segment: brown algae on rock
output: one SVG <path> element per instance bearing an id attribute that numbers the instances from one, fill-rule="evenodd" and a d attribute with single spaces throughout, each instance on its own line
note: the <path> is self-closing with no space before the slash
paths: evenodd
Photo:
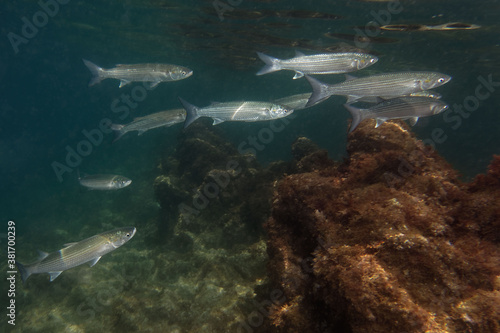
<path id="1" fill-rule="evenodd" d="M 276 187 L 272 216 L 265 225 L 268 232 L 269 274 L 274 286 L 282 290 L 287 300 L 282 306 L 271 306 L 267 332 L 318 332 L 323 331 L 350 332 L 500 332 L 500 291 L 498 283 L 500 272 L 499 225 L 500 209 L 499 172 L 500 158 L 496 156 L 487 175 L 480 175 L 470 184 L 462 183 L 455 172 L 443 159 L 416 140 L 402 121 L 375 129 L 368 121 L 349 136 L 348 150 L 350 157 L 335 169 L 316 170 L 287 176 Z"/>

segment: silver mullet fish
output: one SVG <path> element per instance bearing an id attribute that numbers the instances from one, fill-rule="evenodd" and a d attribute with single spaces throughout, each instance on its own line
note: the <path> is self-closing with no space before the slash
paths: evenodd
<path id="1" fill-rule="evenodd" d="M 393 73 L 384 73 L 367 77 L 357 78 L 348 75 L 346 81 L 336 84 L 326 84 L 312 77 L 306 76 L 313 89 L 313 93 L 306 106 L 311 106 L 328 98 L 333 95 L 343 95 L 348 97 L 347 103 L 355 102 L 364 97 L 378 97 L 383 96 L 393 98 L 395 97 L 409 95 L 413 93 L 438 87 L 450 81 L 451 77 L 445 74 L 434 72 L 397 72 Z"/>
<path id="2" fill-rule="evenodd" d="M 186 110 L 187 114 L 184 128 L 188 127 L 193 122 L 200 117 L 209 117 L 213 119 L 213 125 L 219 124 L 225 121 L 239 121 L 250 122 L 270 120 L 287 116 L 291 114 L 293 110 L 280 105 L 269 102 L 245 101 L 218 103 L 214 103 L 206 107 L 200 108 L 191 104 L 179 97 L 180 101 Z"/>
<path id="3" fill-rule="evenodd" d="M 136 234 L 136 227 L 126 227 L 116 229 L 99 234 L 78 242 L 65 244 L 64 248 L 58 251 L 50 253 L 39 251 L 40 257 L 35 263 L 25 265 L 18 262 L 16 264 L 21 274 L 23 283 L 33 274 L 48 273 L 51 281 L 55 280 L 62 272 L 71 268 L 87 263 L 92 267 L 97 263 L 102 256 L 115 250 L 130 240 Z"/>
<path id="4" fill-rule="evenodd" d="M 123 188 L 129 186 L 131 183 L 133 181 L 125 177 L 119 175 L 101 174 L 97 174 L 95 175 L 86 175 L 82 177 L 78 176 L 79 183 L 83 186 L 91 190 L 115 190 Z"/>
<path id="5" fill-rule="evenodd" d="M 296 73 L 293 79 L 297 79 L 302 77 L 306 74 L 337 74 L 355 71 L 365 68 L 374 64 L 378 61 L 378 57 L 368 54 L 351 52 L 343 53 L 315 54 L 307 56 L 300 52 L 296 51 L 296 57 L 284 60 L 276 58 L 257 52 L 260 59 L 267 64 L 256 74 L 261 75 L 281 70 L 292 70 Z"/>
<path id="6" fill-rule="evenodd" d="M 160 127 L 166 127 L 174 125 L 178 123 L 184 122 L 186 117 L 186 113 L 184 109 L 174 109 L 172 110 L 162 111 L 142 117 L 135 118 L 131 123 L 125 125 L 119 124 L 112 124 L 111 128 L 115 133 L 115 137 L 114 142 L 121 138 L 125 134 L 132 131 L 138 131 L 139 136 L 145 132 L 152 129 Z"/>
<path id="7" fill-rule="evenodd" d="M 120 80 L 120 88 L 132 82 L 151 82 L 150 88 L 154 88 L 161 82 L 181 80 L 187 78 L 193 74 L 192 70 L 186 67 L 170 64 L 157 64 L 153 63 L 145 64 L 119 64 L 115 67 L 110 69 L 104 69 L 85 59 L 82 59 L 84 63 L 93 75 L 93 77 L 89 83 L 89 87 L 101 82 L 101 81 L 110 78 Z"/>
<path id="8" fill-rule="evenodd" d="M 430 97 L 400 97 L 383 101 L 376 105 L 367 109 L 361 109 L 345 103 L 344 106 L 352 115 L 352 122 L 349 131 L 349 133 L 355 129 L 362 120 L 367 119 L 376 119 L 376 127 L 378 127 L 386 121 L 392 119 L 399 119 L 410 120 L 411 125 L 415 125 L 420 117 L 425 117 L 434 115 L 440 113 L 448 108 L 448 105 L 444 102 L 438 99 Z"/>

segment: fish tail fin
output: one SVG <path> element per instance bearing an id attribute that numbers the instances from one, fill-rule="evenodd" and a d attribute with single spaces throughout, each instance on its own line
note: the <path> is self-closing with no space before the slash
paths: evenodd
<path id="1" fill-rule="evenodd" d="M 359 124 L 363 118 L 362 113 L 362 109 L 354 107 L 349 104 L 344 104 L 343 106 L 350 112 L 352 117 L 352 121 L 348 133 L 351 133 Z"/>
<path id="2" fill-rule="evenodd" d="M 310 84 L 313 90 L 313 92 L 310 97 L 305 107 L 309 107 L 314 105 L 326 99 L 332 95 L 331 91 L 329 91 L 329 85 L 318 80 L 307 75 L 305 75 L 306 78 Z"/>
<path id="3" fill-rule="evenodd" d="M 17 267 L 21 275 L 21 277 L 24 284 L 28 278 L 31 274 L 31 273 L 24 265 L 17 261 L 15 261 Z"/>
<path id="4" fill-rule="evenodd" d="M 199 108 L 189 103 L 180 97 L 178 97 L 179 100 L 183 106 L 187 113 L 185 122 L 184 123 L 184 128 L 186 128 L 193 122 L 200 117 L 197 112 L 198 112 Z"/>
<path id="5" fill-rule="evenodd" d="M 262 61 L 266 64 L 263 68 L 256 73 L 256 75 L 261 75 L 281 70 L 280 59 L 269 56 L 260 52 L 257 52 L 257 54 Z"/>
<path id="6" fill-rule="evenodd" d="M 103 69 L 90 61 L 86 60 L 87 59 L 82 59 L 87 68 L 88 68 L 93 76 L 89 83 L 89 87 L 99 83 L 104 79 L 102 75 L 104 71 Z"/>
<path id="7" fill-rule="evenodd" d="M 113 143 L 120 139 L 125 133 L 125 131 L 123 131 L 124 125 L 118 124 L 111 124 L 111 128 L 114 132 L 115 136 L 113 141 L 111 142 Z"/>

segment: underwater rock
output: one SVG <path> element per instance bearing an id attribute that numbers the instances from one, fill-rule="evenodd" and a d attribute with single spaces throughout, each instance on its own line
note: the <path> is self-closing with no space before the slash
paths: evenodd
<path id="1" fill-rule="evenodd" d="M 487 174 L 483 175 L 478 175 L 468 186 L 469 197 L 463 201 L 461 207 L 457 209 L 456 216 L 458 216 L 458 224 L 468 230 L 475 233 L 483 239 L 486 239 L 496 243 L 500 243 L 500 156 L 495 155 L 493 160 L 489 167 Z"/>
<path id="2" fill-rule="evenodd" d="M 328 159 L 328 152 L 325 150 L 320 148 L 314 143 L 309 139 L 304 137 L 299 137 L 292 145 L 292 157 L 293 155 L 292 167 L 291 167 L 294 173 L 303 172 L 309 172 L 320 169 L 323 170 L 333 166 L 334 165 L 333 161 Z"/>
<path id="3" fill-rule="evenodd" d="M 229 248 L 235 245 L 251 244 L 260 238 L 263 224 L 269 215 L 273 181 L 282 174 L 281 168 L 275 168 L 263 169 L 253 155 L 241 155 L 233 145 L 222 138 L 217 127 L 212 126 L 210 119 L 203 119 L 194 123 L 179 136 L 179 143 L 171 157 L 163 160 L 160 167 L 162 174 L 156 178 L 154 185 L 156 197 L 162 208 L 162 225 L 171 225 L 167 230 L 174 232 L 174 237 L 187 233 L 192 233 L 202 240 L 206 246 L 215 248 L 222 247 Z M 173 240 L 170 232 L 160 237 Z"/>
<path id="4" fill-rule="evenodd" d="M 266 332 L 500 332 L 500 250 L 499 246 L 500 194 L 500 158 L 496 156 L 487 175 L 480 175 L 471 184 L 464 184 L 449 164 L 414 137 L 404 122 L 391 122 L 374 129 L 374 121 L 365 121 L 348 137 L 349 158 L 336 168 L 327 165 L 323 168 L 287 176 L 277 184 L 271 217 L 266 223 L 270 261 L 267 266 L 272 285 L 283 293 L 285 300 L 282 304 L 270 304 L 268 319 L 262 329 Z"/>

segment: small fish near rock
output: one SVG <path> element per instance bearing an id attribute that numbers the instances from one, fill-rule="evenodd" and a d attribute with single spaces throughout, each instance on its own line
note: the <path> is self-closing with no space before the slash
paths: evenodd
<path id="1" fill-rule="evenodd" d="M 115 250 L 126 243 L 136 234 L 136 227 L 124 227 L 105 232 L 86 239 L 79 242 L 67 243 L 64 248 L 58 251 L 50 253 L 39 251 L 39 257 L 38 261 L 27 265 L 16 262 L 24 284 L 32 274 L 48 273 L 50 276 L 50 282 L 54 281 L 62 272 L 71 268 L 87 263 L 92 267 L 99 261 L 102 256 Z"/>
<path id="2" fill-rule="evenodd" d="M 116 190 L 124 188 L 130 185 L 133 181 L 128 178 L 123 176 L 110 174 L 98 174 L 94 175 L 85 175 L 82 177 L 78 174 L 78 180 L 81 185 L 91 190 Z"/>
<path id="3" fill-rule="evenodd" d="M 376 127 L 378 127 L 386 121 L 392 119 L 399 119 L 410 120 L 411 125 L 415 125 L 420 117 L 428 117 L 442 112 L 448 108 L 448 105 L 444 102 L 438 99 L 430 97 L 415 97 L 409 96 L 407 97 L 399 97 L 387 100 L 381 100 L 381 102 L 372 107 L 365 109 L 357 108 L 348 104 L 344 104 L 344 106 L 351 114 L 353 119 L 349 131 L 349 133 L 355 129 L 362 120 L 367 119 L 376 119 Z"/>

